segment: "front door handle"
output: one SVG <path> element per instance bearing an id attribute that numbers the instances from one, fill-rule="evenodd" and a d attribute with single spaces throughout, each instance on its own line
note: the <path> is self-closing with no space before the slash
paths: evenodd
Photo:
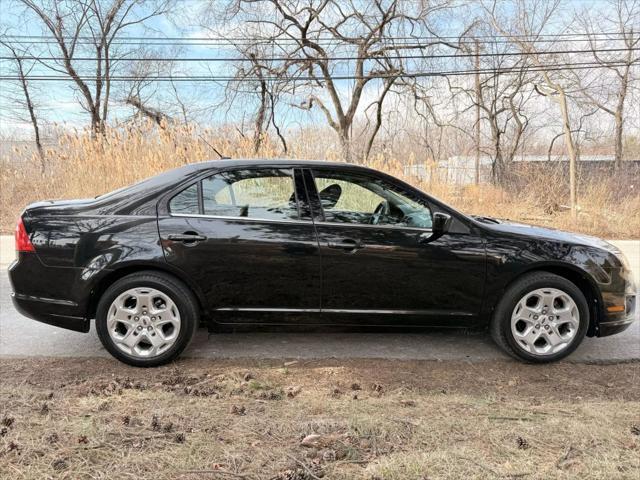
<path id="1" fill-rule="evenodd" d="M 194 243 L 207 240 L 207 236 L 200 235 L 194 232 L 186 232 L 182 234 L 170 234 L 168 237 L 169 240 L 174 241 L 179 241 L 185 243 Z"/>
<path id="2" fill-rule="evenodd" d="M 344 251 L 353 252 L 364 248 L 366 246 L 362 242 L 352 239 L 344 239 L 340 242 L 328 242 L 327 244 L 328 248 L 346 250 Z"/>

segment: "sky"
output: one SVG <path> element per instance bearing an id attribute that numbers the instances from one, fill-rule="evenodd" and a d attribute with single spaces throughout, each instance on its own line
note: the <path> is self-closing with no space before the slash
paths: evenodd
<path id="1" fill-rule="evenodd" d="M 143 26 L 135 25 L 123 32 L 124 37 L 140 37 L 144 40 L 135 40 L 140 48 L 148 48 L 153 44 L 157 53 L 167 56 L 183 58 L 226 58 L 239 56 L 233 46 L 223 46 L 219 42 L 214 45 L 203 45 L 199 38 L 218 36 L 209 29 L 196 24 L 204 22 L 204 17 L 195 13 L 201 9 L 206 0 L 178 0 L 180 15 L 154 17 Z M 175 115 L 180 115 L 176 104 L 174 87 L 180 99 L 197 115 L 193 119 L 203 123 L 210 123 L 250 121 L 255 111 L 255 105 L 250 102 L 238 102 L 231 107 L 221 104 L 225 91 L 225 83 L 216 83 L 175 82 L 150 84 L 142 90 L 143 97 L 151 97 L 150 106 L 158 107 Z M 81 128 L 88 124 L 89 116 L 79 103 L 79 94 L 74 84 L 69 81 L 29 82 L 39 115 L 46 120 L 45 124 L 62 124 L 68 127 Z M 13 99 L 22 97 L 15 82 L 0 79 L 0 131 L 27 138 L 31 135 L 30 124 L 24 121 L 25 114 L 17 115 Z M 15 0 L 0 0 L 0 34 L 5 33 L 12 35 L 41 35 L 45 32 L 39 22 L 24 14 L 24 8 Z M 189 75 L 231 75 L 233 71 L 231 62 L 177 62 L 172 66 L 174 76 Z M 280 114 L 290 125 L 308 125 L 323 121 L 322 114 L 316 109 L 310 113 L 283 103 Z M 114 101 L 110 113 L 111 121 L 126 120 L 133 112 L 132 108 L 122 104 L 129 92 L 126 83 L 114 83 L 112 97 Z M 602 5 L 602 0 L 567 0 L 564 9 L 597 7 Z M 30 45 L 30 54 L 38 56 L 59 56 L 59 51 L 42 44 Z M 35 62 L 29 62 L 30 75 L 60 75 Z M 457 21 L 456 17 L 445 27 L 447 34 L 456 35 L 466 17 L 463 12 Z M 365 94 L 361 105 L 367 105 L 373 99 L 382 82 L 373 82 Z M 14 61 L 0 59 L 0 76 L 13 74 L 15 70 Z M 159 45 L 170 42 L 162 39 L 167 37 L 185 37 L 193 39 L 188 44 L 174 45 Z M 351 80 L 338 81 L 339 92 L 346 97 L 350 90 Z M 77 62 L 79 72 L 90 74 L 94 62 Z M 218 29 L 219 33 L 233 32 L 236 25 L 232 20 Z M 450 60 L 442 60 L 441 68 L 454 67 Z M 3 56 L 8 54 L 5 50 L 0 49 Z M 145 15 L 144 7 L 138 14 Z"/>

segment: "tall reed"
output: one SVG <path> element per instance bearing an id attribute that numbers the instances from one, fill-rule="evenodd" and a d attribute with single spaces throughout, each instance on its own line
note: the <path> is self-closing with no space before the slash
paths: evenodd
<path id="1" fill-rule="evenodd" d="M 243 137 L 230 127 L 215 129 L 202 129 L 192 125 L 186 126 L 166 125 L 164 129 L 148 123 L 107 129 L 105 135 L 93 140 L 85 130 L 60 132 L 57 144 L 46 150 L 46 171 L 41 174 L 39 161 L 27 148 L 15 149 L 1 159 L 2 209 L 0 213 L 0 227 L 4 233 L 12 231 L 17 216 L 26 205 L 36 200 L 89 197 L 112 190 L 174 167 L 218 157 L 213 148 L 233 158 L 270 158 L 283 156 L 281 146 L 275 137 L 265 137 L 259 152 L 254 153 L 252 139 Z M 392 153 L 375 154 L 366 162 L 368 166 L 385 171 L 411 183 L 466 213 L 493 216 L 616 238 L 640 238 L 640 186 L 628 181 L 624 189 L 619 188 L 619 178 L 604 175 L 581 179 L 579 187 L 580 212 L 576 222 L 562 206 L 566 202 L 567 180 L 562 171 L 532 169 L 528 173 L 526 166 L 519 166 L 517 181 L 504 189 L 488 184 L 464 186 L 447 184 L 434 178 L 428 180 L 406 175 L 405 165 L 417 161 L 411 156 L 401 159 Z M 328 134 L 321 130 L 309 130 L 291 139 L 287 156 L 292 158 L 340 160 L 339 153 L 326 139 Z"/>

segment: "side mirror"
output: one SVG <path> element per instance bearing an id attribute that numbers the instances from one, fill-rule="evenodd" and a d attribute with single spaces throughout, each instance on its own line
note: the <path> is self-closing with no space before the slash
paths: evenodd
<path id="1" fill-rule="evenodd" d="M 425 233 L 419 236 L 419 243 L 427 243 L 441 237 L 443 235 L 448 231 L 452 220 L 451 216 L 444 213 L 438 212 L 433 215 L 432 230 L 430 234 Z"/>
<path id="2" fill-rule="evenodd" d="M 440 236 L 446 233 L 449 229 L 451 223 L 452 217 L 444 213 L 438 212 L 434 214 L 432 226 L 432 230 L 435 235 Z"/>

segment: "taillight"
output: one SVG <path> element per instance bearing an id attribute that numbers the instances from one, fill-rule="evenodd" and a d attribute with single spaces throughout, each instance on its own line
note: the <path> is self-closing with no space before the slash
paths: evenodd
<path id="1" fill-rule="evenodd" d="M 35 252 L 35 249 L 28 235 L 23 222 L 22 218 L 19 218 L 16 226 L 15 235 L 15 239 L 16 251 L 21 252 Z"/>

